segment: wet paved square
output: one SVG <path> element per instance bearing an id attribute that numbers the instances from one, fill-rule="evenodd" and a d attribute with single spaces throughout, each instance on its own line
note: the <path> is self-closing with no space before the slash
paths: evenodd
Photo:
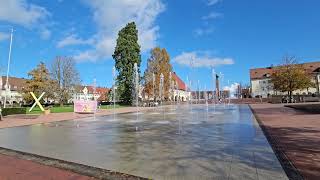
<path id="1" fill-rule="evenodd" d="M 217 106 L 209 105 L 208 110 L 205 105 L 185 105 L 178 107 L 156 108 L 155 110 L 139 113 L 131 113 L 92 118 L 87 118 L 40 125 L 34 125 L 14 128 L 0 129 L 0 146 L 12 149 L 79 163 L 149 178 L 160 179 L 260 179 L 288 179 L 248 106 L 244 105 Z"/>

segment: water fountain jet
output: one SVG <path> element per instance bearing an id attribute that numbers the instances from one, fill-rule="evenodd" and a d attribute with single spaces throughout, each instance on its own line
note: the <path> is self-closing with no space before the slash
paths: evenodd
<path id="1" fill-rule="evenodd" d="M 152 73 L 152 80 L 153 84 L 152 82 L 153 90 L 153 104 L 155 107 L 155 75 L 156 74 Z M 155 108 L 154 109 L 155 111 Z"/>
<path id="2" fill-rule="evenodd" d="M 116 70 L 114 65 L 112 69 L 113 83 L 113 120 L 115 120 L 115 113 L 116 115 L 115 111 L 115 107 L 116 95 Z"/>
<path id="3" fill-rule="evenodd" d="M 138 67 L 137 63 L 134 63 L 134 91 L 133 95 L 134 94 L 136 109 L 136 122 L 139 122 L 139 99 L 138 101 L 139 95 L 139 76 Z M 139 129 L 137 125 L 136 124 L 135 130 L 138 131 Z"/>
<path id="4" fill-rule="evenodd" d="M 160 76 L 159 91 L 160 104 L 163 112 L 163 120 L 165 117 L 164 109 L 162 105 L 163 101 L 162 103 L 163 99 L 163 95 L 164 91 L 163 93 L 164 81 L 164 76 L 161 72 Z"/>
<path id="5" fill-rule="evenodd" d="M 208 97 L 206 85 L 205 86 L 204 90 L 205 89 L 204 95 L 206 107 L 207 113 L 208 111 Z"/>

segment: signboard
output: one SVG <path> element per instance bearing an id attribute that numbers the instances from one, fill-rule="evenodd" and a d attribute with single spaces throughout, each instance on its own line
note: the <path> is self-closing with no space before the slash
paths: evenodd
<path id="1" fill-rule="evenodd" d="M 74 103 L 74 112 L 79 113 L 95 113 L 97 109 L 97 101 L 91 100 L 75 100 Z"/>

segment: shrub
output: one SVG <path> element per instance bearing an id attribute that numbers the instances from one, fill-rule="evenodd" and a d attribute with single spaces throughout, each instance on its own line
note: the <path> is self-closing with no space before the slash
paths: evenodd
<path id="1" fill-rule="evenodd" d="M 26 108 L 24 107 L 18 107 L 14 108 L 2 108 L 2 115 L 5 116 L 15 114 L 26 114 Z"/>

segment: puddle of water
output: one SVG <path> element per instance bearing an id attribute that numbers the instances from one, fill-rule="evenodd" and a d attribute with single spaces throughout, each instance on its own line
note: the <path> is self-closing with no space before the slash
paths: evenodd
<path id="1" fill-rule="evenodd" d="M 249 172 L 256 172 L 255 167 L 249 162 L 239 160 L 247 159 L 257 150 L 263 149 L 267 152 L 273 152 L 250 110 L 246 105 L 233 107 L 229 109 L 221 107 L 215 113 L 213 107 L 209 108 L 206 115 L 206 106 L 197 105 L 192 107 L 192 113 L 189 106 L 182 106 L 175 111 L 169 111 L 165 109 L 166 114 L 162 117 L 162 109 L 154 112 L 143 111 L 143 115 L 137 117 L 136 113 L 117 114 L 115 120 L 112 115 L 108 116 L 96 117 L 96 121 L 90 118 L 39 125 L 0 129 L 0 143 L 2 147 L 83 164 L 155 179 L 195 179 L 192 177 L 205 177 L 202 179 L 213 179 L 208 177 L 220 177 L 231 172 L 220 168 L 226 165 L 224 160 L 218 158 L 234 158 L 238 166 L 251 168 Z M 281 168 L 269 167 L 271 176 L 277 173 L 286 176 L 275 157 L 270 164 Z M 247 177 L 249 171 L 236 172 L 243 177 Z M 260 157 L 268 157 L 262 153 Z M 253 144 L 247 142 L 262 142 Z"/>

